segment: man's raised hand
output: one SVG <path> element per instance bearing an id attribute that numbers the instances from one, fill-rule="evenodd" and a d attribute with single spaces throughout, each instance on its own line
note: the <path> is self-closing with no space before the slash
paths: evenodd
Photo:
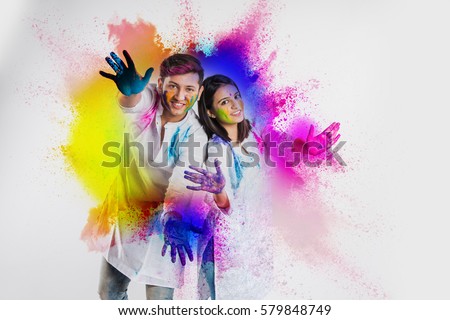
<path id="1" fill-rule="evenodd" d="M 143 77 L 137 72 L 133 61 L 130 56 L 126 50 L 124 50 L 123 53 L 127 63 L 127 65 L 113 52 L 110 53 L 111 58 L 107 56 L 105 59 L 112 69 L 115 71 L 116 75 L 100 71 L 100 75 L 106 78 L 113 80 L 116 84 L 120 92 L 126 96 L 137 94 L 143 91 L 143 90 L 148 83 L 150 79 L 152 73 L 154 69 L 150 68 L 146 71 L 144 77 Z"/>

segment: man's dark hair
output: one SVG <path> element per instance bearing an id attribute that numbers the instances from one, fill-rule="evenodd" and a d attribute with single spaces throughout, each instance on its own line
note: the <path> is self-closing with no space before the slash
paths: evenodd
<path id="1" fill-rule="evenodd" d="M 199 76 L 199 86 L 202 82 L 204 77 L 204 71 L 199 60 L 193 56 L 188 54 L 175 54 L 170 56 L 163 61 L 160 66 L 160 76 L 163 81 L 165 77 L 175 75 L 181 75 L 189 73 L 197 73 Z"/>

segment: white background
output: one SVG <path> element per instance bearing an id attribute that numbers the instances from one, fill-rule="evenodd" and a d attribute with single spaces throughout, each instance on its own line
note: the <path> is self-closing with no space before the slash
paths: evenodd
<path id="1" fill-rule="evenodd" d="M 272 46 L 279 49 L 275 67 L 283 69 L 285 83 L 318 78 L 323 85 L 314 95 L 318 116 L 324 124 L 338 119 L 342 124 L 341 134 L 347 142 L 342 156 L 348 162 L 349 171 L 331 181 L 339 192 L 335 196 L 337 212 L 367 232 L 346 233 L 350 228 L 335 231 L 336 242 L 370 281 L 378 284 L 390 299 L 450 299 L 450 251 L 448 189 L 449 174 L 446 135 L 450 104 L 448 99 L 449 71 L 448 9 L 445 1 L 283 1 L 274 6 L 274 33 Z M 163 35 L 169 35 L 176 27 L 177 1 L 147 1 L 32 1 L 13 1 L 0 12 L 0 95 L 3 101 L 0 111 L 0 134 L 2 145 L 0 164 L 0 299 L 96 299 L 100 256 L 87 252 L 85 244 L 78 239 L 89 209 L 95 204 L 76 179 L 64 170 L 65 162 L 50 151 L 67 137 L 67 127 L 58 120 L 70 121 L 66 97 L 68 76 L 93 71 L 81 61 L 83 54 L 96 54 L 101 58 L 114 47 L 108 42 L 106 24 L 126 18 L 134 22 L 138 16 L 156 25 Z M 289 285 L 299 290 L 287 298 L 344 299 L 368 298 L 364 293 L 336 285 L 332 275 L 315 272 L 300 264 Z M 201 30 L 216 31 L 233 23 L 246 14 L 253 2 L 229 1 L 217 2 L 195 1 Z M 53 36 L 62 42 L 54 44 L 38 39 L 34 23 L 46 26 L 43 34 Z M 143 288 L 137 285 L 130 288 L 130 298 L 144 298 Z"/>

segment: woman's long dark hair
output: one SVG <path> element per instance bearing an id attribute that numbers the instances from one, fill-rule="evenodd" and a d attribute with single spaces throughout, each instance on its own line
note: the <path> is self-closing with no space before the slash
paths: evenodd
<path id="1" fill-rule="evenodd" d="M 234 81 L 228 77 L 223 75 L 218 74 L 207 78 L 203 81 L 204 90 L 199 100 L 199 104 L 198 106 L 200 121 L 210 139 L 214 133 L 226 141 L 231 141 L 225 128 L 218 122 L 216 118 L 210 118 L 208 115 L 207 110 L 213 110 L 213 101 L 214 95 L 219 88 L 226 85 L 232 85 L 240 92 L 238 87 Z M 251 127 L 250 121 L 244 118 L 242 122 L 238 123 L 238 141 L 241 142 L 248 137 Z"/>

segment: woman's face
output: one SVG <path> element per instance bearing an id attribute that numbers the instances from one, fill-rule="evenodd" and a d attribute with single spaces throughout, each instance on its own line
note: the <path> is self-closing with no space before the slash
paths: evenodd
<path id="1" fill-rule="evenodd" d="M 223 125 L 227 125 L 238 124 L 244 120 L 244 104 L 238 90 L 235 86 L 231 85 L 224 85 L 219 88 L 215 93 L 213 99 L 212 117 L 216 118 L 219 123 Z"/>

